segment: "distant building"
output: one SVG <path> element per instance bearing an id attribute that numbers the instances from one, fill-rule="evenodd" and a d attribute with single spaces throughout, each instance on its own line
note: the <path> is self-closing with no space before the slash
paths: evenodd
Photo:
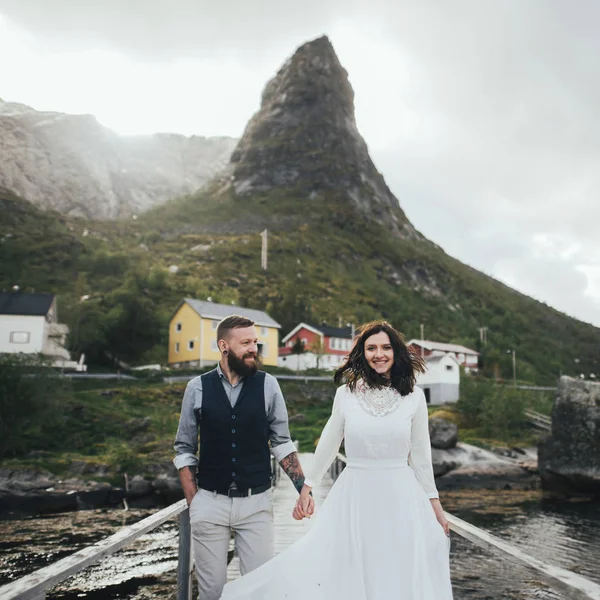
<path id="1" fill-rule="evenodd" d="M 83 357 L 79 362 L 71 361 L 70 352 L 65 348 L 67 336 L 69 332 L 67 325 L 59 323 L 57 315 L 57 303 L 55 295 L 42 293 L 23 293 L 18 291 L 0 293 L 0 353 L 11 353 L 40 354 L 52 360 L 55 366 L 83 371 L 87 369 L 83 362 Z"/>
<path id="2" fill-rule="evenodd" d="M 236 315 L 247 317 L 255 322 L 259 341 L 259 352 L 263 364 L 277 367 L 278 331 L 281 326 L 263 311 L 216 303 L 185 298 L 179 304 L 170 320 L 169 331 L 168 364 L 176 368 L 187 367 L 193 368 L 214 365 L 220 360 L 216 333 L 219 322 L 227 316 Z"/>
<path id="3" fill-rule="evenodd" d="M 460 370 L 458 362 L 451 354 L 441 354 L 437 355 L 431 355 L 425 359 L 427 369 L 424 374 L 420 374 L 417 378 L 416 385 L 424 391 L 426 400 L 428 404 L 437 405 L 456 402 L 459 398 L 460 374 Z"/>
<path id="4" fill-rule="evenodd" d="M 425 358 L 432 356 L 447 355 L 453 356 L 459 364 L 465 368 L 467 372 L 472 371 L 477 371 L 479 353 L 476 351 L 461 345 L 438 342 L 414 339 L 412 339 L 407 344 L 415 353 Z"/>
<path id="5" fill-rule="evenodd" d="M 279 348 L 279 354 L 278 365 L 294 370 L 303 371 L 313 368 L 318 368 L 326 370 L 335 370 L 343 363 L 345 358 L 350 352 L 352 345 L 352 327 L 339 328 L 323 325 L 319 326 L 312 324 L 300 323 L 282 339 L 284 346 Z M 305 352 L 301 354 L 293 354 L 292 349 L 298 341 L 304 346 Z"/>

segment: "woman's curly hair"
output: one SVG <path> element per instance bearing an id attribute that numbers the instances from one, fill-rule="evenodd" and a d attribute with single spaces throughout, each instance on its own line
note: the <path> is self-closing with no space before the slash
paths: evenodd
<path id="1" fill-rule="evenodd" d="M 334 382 L 338 385 L 346 383 L 351 391 L 355 390 L 359 381 L 363 381 L 368 387 L 380 388 L 391 384 L 403 397 L 414 391 L 417 374 L 425 372 L 425 364 L 422 358 L 409 350 L 401 333 L 396 330 L 386 321 L 374 321 L 361 326 L 350 353 L 346 360 L 336 371 L 334 375 Z M 387 333 L 394 352 L 394 360 L 391 372 L 391 381 L 386 379 L 369 366 L 365 356 L 365 343 L 370 336 L 382 332 Z"/>

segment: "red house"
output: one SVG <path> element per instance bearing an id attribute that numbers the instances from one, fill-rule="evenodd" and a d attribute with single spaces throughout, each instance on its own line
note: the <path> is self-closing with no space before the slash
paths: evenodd
<path id="1" fill-rule="evenodd" d="M 303 370 L 314 368 L 333 370 L 339 367 L 351 350 L 353 329 L 349 326 L 344 328 L 331 327 L 326 325 L 319 326 L 312 324 L 300 323 L 281 340 L 284 346 L 279 348 L 279 354 L 278 365 L 287 367 L 296 370 Z M 293 354 L 292 349 L 299 339 L 306 351 L 302 354 Z"/>

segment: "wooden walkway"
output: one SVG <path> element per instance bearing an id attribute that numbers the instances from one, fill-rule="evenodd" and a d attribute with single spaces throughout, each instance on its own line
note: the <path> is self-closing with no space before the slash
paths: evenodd
<path id="1" fill-rule="evenodd" d="M 307 531 L 311 524 L 311 520 L 295 521 L 291 516 L 298 494 L 288 477 L 282 472 L 274 492 L 275 550 L 275 554 L 278 554 L 296 541 Z M 328 472 L 319 486 L 314 490 L 317 511 L 322 504 L 333 482 Z M 229 581 L 239 577 L 239 561 L 235 556 L 229 565 L 228 576 Z M 305 473 L 312 466 L 313 454 L 300 454 L 300 461 Z"/>

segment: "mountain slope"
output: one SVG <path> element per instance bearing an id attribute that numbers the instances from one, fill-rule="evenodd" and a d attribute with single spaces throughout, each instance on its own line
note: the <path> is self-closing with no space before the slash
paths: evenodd
<path id="1" fill-rule="evenodd" d="M 266 87 L 261 108 L 250 122 L 224 173 L 201 191 L 150 210 L 136 220 L 86 223 L 71 219 L 64 225 L 81 246 L 72 245 L 78 277 L 77 285 L 60 282 L 51 291 L 62 292 L 75 308 L 68 313 L 74 325 L 86 321 L 93 324 L 73 344 L 90 355 L 120 355 L 131 361 L 165 360 L 167 319 L 181 297 L 188 296 L 263 309 L 283 324 L 284 334 L 300 320 L 359 323 L 375 318 L 387 318 L 409 337 L 419 337 L 419 324 L 424 323 L 426 337 L 478 347 L 478 327 L 488 326 L 488 344 L 482 349 L 485 373 L 511 379 L 512 369 L 509 348 L 517 351 L 517 378 L 526 382 L 553 384 L 559 374 L 600 372 L 600 330 L 562 314 L 457 261 L 415 230 L 370 160 L 366 145 L 355 128 L 352 96 L 347 77 L 326 37 L 301 47 Z M 269 269 L 260 269 L 260 231 L 269 229 Z M 0 285 L 41 286 L 31 278 L 18 281 L 1 277 Z M 161 322 L 161 340 L 145 336 L 151 323 Z M 81 307 L 75 299 L 84 295 L 94 298 Z M 95 352 L 89 350 L 90 339 L 99 330 L 103 334 L 93 341 Z M 139 316 L 140 332 L 130 325 Z M 46 275 L 53 270 L 47 262 Z M 53 280 L 46 276 L 45 287 Z"/>
<path id="2" fill-rule="evenodd" d="M 236 141 L 230 138 L 208 138 L 167 134 L 147 136 L 120 136 L 99 124 L 92 115 L 70 115 L 52 112 L 39 112 L 25 105 L 0 101 L 0 186 L 11 190 L 40 207 L 75 216 L 106 219 L 126 216 L 142 212 L 153 206 L 198 189 L 226 165 Z"/>

